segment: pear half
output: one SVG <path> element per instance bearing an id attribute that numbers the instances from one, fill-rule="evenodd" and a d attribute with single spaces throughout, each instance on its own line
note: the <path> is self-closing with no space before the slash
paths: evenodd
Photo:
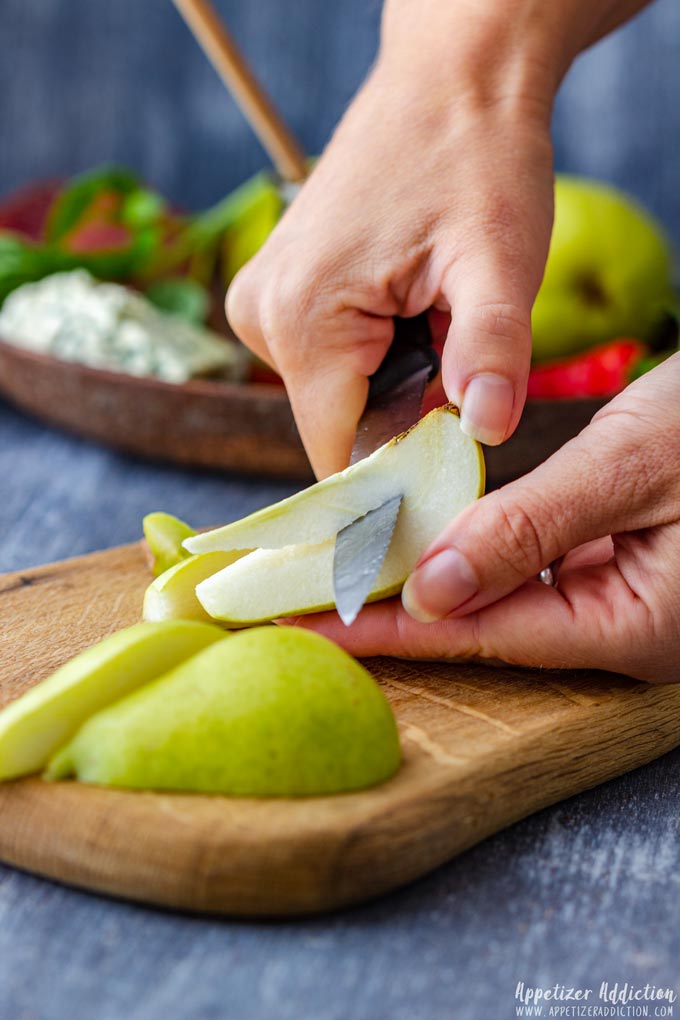
<path id="1" fill-rule="evenodd" d="M 89 718 L 71 741 L 51 759 L 46 776 L 53 779 L 75 776 L 82 782 L 136 789 L 158 789 L 259 797 L 324 795 L 368 787 L 389 778 L 399 767 L 401 755 L 397 728 L 392 709 L 377 683 L 357 661 L 327 639 L 299 628 L 267 627 L 244 632 L 213 645 L 157 680 Z"/>
<path id="2" fill-rule="evenodd" d="M 403 498 L 392 541 L 369 602 L 398 593 L 423 551 L 453 517 L 482 494 L 484 486 L 484 464 L 480 445 L 461 431 L 458 410 L 450 404 L 432 411 L 409 431 L 388 442 L 369 457 L 291 497 L 227 526 L 187 539 L 183 545 L 195 554 L 218 550 L 256 549 L 241 559 L 198 584 L 195 595 L 210 616 L 236 628 L 282 617 L 334 608 L 332 569 L 336 534 L 345 526 L 399 493 Z"/>
<path id="3" fill-rule="evenodd" d="M 112 635 L 80 654 L 0 712 L 0 781 L 41 770 L 57 749 L 67 742 L 90 716 L 157 678 L 227 635 L 213 624 L 177 620 L 172 622 L 137 624 Z"/>

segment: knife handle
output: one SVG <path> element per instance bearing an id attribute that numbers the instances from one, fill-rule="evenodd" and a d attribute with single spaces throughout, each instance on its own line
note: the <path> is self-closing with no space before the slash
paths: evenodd
<path id="1" fill-rule="evenodd" d="M 427 313 L 423 313 L 411 318 L 394 317 L 395 328 L 393 341 L 382 363 L 369 380 L 369 399 L 375 398 L 393 389 L 405 380 L 424 368 L 429 368 L 429 381 L 439 372 L 440 360 L 432 345 L 432 338 Z"/>

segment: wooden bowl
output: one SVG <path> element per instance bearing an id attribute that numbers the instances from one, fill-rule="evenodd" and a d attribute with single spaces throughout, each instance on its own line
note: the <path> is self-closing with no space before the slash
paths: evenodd
<path id="1" fill-rule="evenodd" d="M 201 379 L 179 385 L 102 370 L 27 351 L 0 341 L 0 392 L 18 408 L 60 428 L 117 449 L 149 459 L 168 461 L 183 465 L 291 478 L 306 482 L 313 480 L 311 468 L 301 443 L 285 391 L 280 386 L 260 383 L 236 384 Z M 489 489 L 531 470 L 586 425 L 604 400 L 539 400 L 528 403 L 517 433 L 501 447 L 485 449 Z"/>
<path id="2" fill-rule="evenodd" d="M 261 384 L 237 384 L 208 380 L 196 380 L 180 385 L 98 369 L 31 352 L 0 341 L 0 391 L 19 408 L 57 427 L 134 455 L 186 465 L 311 480 L 311 469 L 298 435 L 286 393 L 281 386 Z"/>
<path id="3" fill-rule="evenodd" d="M 285 391 L 280 386 L 260 383 L 233 384 L 203 379 L 179 385 L 97 369 L 30 352 L 0 341 L 0 392 L 17 407 L 49 423 L 79 435 L 138 456 L 185 465 L 312 481 L 313 474 L 301 443 Z M 495 487 L 532 469 L 584 427 L 605 400 L 529 401 L 517 432 L 503 447 L 486 449 L 488 488 Z M 37 239 L 59 182 L 37 183 L 14 194 L 0 204 L 0 228 L 17 230 Z M 220 300 L 213 328 L 227 331 Z"/>

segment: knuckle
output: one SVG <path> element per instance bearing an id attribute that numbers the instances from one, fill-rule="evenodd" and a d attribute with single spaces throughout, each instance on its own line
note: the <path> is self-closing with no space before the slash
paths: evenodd
<path id="1" fill-rule="evenodd" d="M 588 440 L 588 453 L 594 462 L 608 491 L 616 500 L 617 505 L 625 508 L 631 526 L 635 526 L 636 516 L 640 511 L 651 512 L 651 517 L 642 519 L 639 524 L 660 523 L 677 504 L 677 477 L 672 467 L 675 457 L 668 444 L 669 434 L 667 426 L 649 418 L 646 411 L 637 412 L 629 408 L 619 407 L 614 402 L 597 413 L 582 436 Z"/>
<path id="2" fill-rule="evenodd" d="M 474 306 L 470 313 L 469 328 L 481 333 L 493 339 L 517 341 L 527 339 L 530 335 L 530 318 L 528 313 L 512 302 L 484 302 Z"/>
<path id="3" fill-rule="evenodd" d="M 288 368 L 293 367 L 305 357 L 305 336 L 308 331 L 314 292 L 313 284 L 309 279 L 306 272 L 294 269 L 287 269 L 271 275 L 262 296 L 261 311 L 261 325 L 268 347 L 275 355 L 278 363 Z"/>
<path id="4" fill-rule="evenodd" d="M 516 201 L 509 194 L 494 190 L 490 193 L 483 194 L 483 207 L 479 211 L 479 216 L 486 236 L 491 240 L 498 240 L 505 243 L 516 234 L 521 225 L 521 220 Z"/>
<path id="5" fill-rule="evenodd" d="M 502 495 L 501 489 L 495 495 L 494 516 L 495 552 L 507 567 L 523 580 L 529 578 L 553 558 L 549 553 L 547 541 L 543 537 L 543 533 L 546 529 L 546 511 L 544 507 L 538 514 L 532 504 L 522 503 Z"/>
<path id="6" fill-rule="evenodd" d="M 251 331 L 253 327 L 256 288 L 254 284 L 253 273 L 248 264 L 239 271 L 230 284 L 226 294 L 225 303 L 225 310 L 228 321 L 235 333 L 239 336 L 247 336 Z"/>

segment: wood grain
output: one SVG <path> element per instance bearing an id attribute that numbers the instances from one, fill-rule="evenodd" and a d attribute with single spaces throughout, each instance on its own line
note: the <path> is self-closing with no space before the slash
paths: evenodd
<path id="1" fill-rule="evenodd" d="M 366 899 L 416 878 L 481 839 L 529 813 L 649 761 L 680 743 L 680 686 L 650 687 L 626 678 L 594 673 L 541 672 L 377 659 L 368 663 L 396 709 L 405 762 L 396 778 L 368 792 L 302 800 L 259 800 L 112 791 L 73 783 L 47 784 L 37 777 L 0 786 L 0 857 L 8 863 L 82 887 L 171 907 L 246 915 L 276 915 L 319 911 Z M 148 575 L 141 546 L 134 545 L 1 577 L 0 705 L 7 703 L 74 654 L 114 630 L 136 621 Z"/>

